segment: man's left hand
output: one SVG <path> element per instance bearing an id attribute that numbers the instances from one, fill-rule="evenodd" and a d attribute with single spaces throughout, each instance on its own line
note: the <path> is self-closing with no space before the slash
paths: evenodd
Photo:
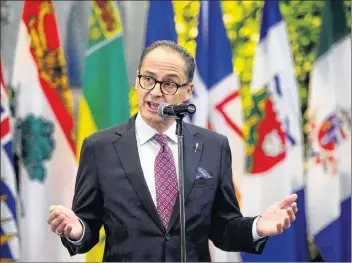
<path id="1" fill-rule="evenodd" d="M 282 234 L 284 230 L 288 229 L 293 221 L 296 219 L 295 214 L 297 211 L 297 204 L 295 201 L 297 200 L 297 196 L 295 193 L 284 198 L 282 201 L 274 203 L 274 204 L 267 208 L 263 215 L 258 219 L 256 227 L 258 236 L 271 236 L 275 235 Z"/>

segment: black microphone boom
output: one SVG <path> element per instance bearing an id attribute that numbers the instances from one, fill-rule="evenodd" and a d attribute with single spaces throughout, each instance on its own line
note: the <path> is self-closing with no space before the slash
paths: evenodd
<path id="1" fill-rule="evenodd" d="M 158 110 L 158 115 L 163 118 L 166 117 L 175 117 L 175 118 L 179 117 L 183 117 L 188 114 L 192 114 L 196 112 L 196 106 L 193 104 L 184 104 L 174 105 L 170 105 L 166 103 L 163 103 L 159 105 Z"/>

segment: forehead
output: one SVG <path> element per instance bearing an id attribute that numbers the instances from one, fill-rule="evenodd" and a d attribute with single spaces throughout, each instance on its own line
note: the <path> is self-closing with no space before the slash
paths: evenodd
<path id="1" fill-rule="evenodd" d="M 141 67 L 141 72 L 146 71 L 152 72 L 158 75 L 165 75 L 170 74 L 179 76 L 180 79 L 187 79 L 186 68 L 185 63 L 183 59 L 179 54 L 174 51 L 163 48 L 156 48 L 148 53 L 144 59 L 143 63 Z"/>

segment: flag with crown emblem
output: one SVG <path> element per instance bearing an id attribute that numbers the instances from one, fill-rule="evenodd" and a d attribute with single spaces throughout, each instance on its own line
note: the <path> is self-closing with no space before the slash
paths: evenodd
<path id="1" fill-rule="evenodd" d="M 1 98 L 0 113 L 1 111 L 1 176 L 0 199 L 1 205 L 0 234 L 0 262 L 13 261 L 18 261 L 20 258 L 20 249 L 18 225 L 18 199 L 14 162 L 13 143 L 12 143 L 14 134 L 13 129 L 13 121 L 10 110 L 9 96 L 8 95 L 3 74 L 2 62 L 0 61 Z"/>

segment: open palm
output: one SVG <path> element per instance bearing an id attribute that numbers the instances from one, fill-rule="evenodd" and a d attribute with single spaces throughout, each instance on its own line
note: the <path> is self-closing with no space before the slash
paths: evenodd
<path id="1" fill-rule="evenodd" d="M 281 201 L 275 203 L 266 209 L 262 216 L 258 219 L 257 224 L 257 231 L 258 235 L 263 236 L 271 236 L 275 235 L 282 234 L 284 230 L 289 228 L 291 224 L 295 219 L 295 214 L 297 211 L 297 203 L 295 202 L 297 199 L 297 194 L 293 194 L 286 197 Z"/>

